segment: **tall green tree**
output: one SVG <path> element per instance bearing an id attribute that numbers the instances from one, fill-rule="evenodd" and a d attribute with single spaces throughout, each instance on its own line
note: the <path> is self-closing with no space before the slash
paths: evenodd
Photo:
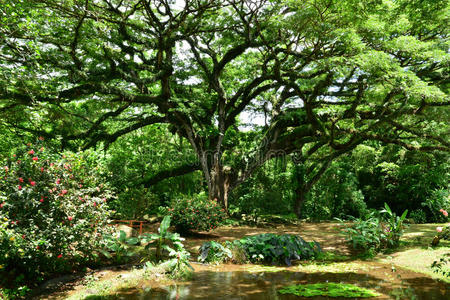
<path id="1" fill-rule="evenodd" d="M 284 0 L 237 1 L 193 0 L 178 1 L 162 0 L 67 0 L 22 1 L 2 0 L 0 23 L 0 113 L 9 126 L 44 136 L 62 136 L 65 145 L 91 147 L 102 141 L 107 146 L 123 135 L 155 123 L 168 123 L 172 132 L 187 140 L 198 157 L 198 165 L 182 163 L 160 175 L 159 180 L 201 169 L 211 198 L 216 198 L 226 207 L 229 192 L 271 158 L 296 153 L 297 162 L 303 166 L 297 191 L 296 211 L 298 215 L 304 197 L 334 159 L 368 139 L 397 144 L 411 150 L 449 150 L 450 146 L 445 136 L 448 132 L 448 1 L 438 0 L 419 1 L 393 0 L 308 0 L 304 1 Z M 264 117 L 264 125 L 254 130 L 251 142 L 245 141 L 247 134 L 241 132 L 239 117 L 250 110 Z M 155 183 L 155 177 L 142 179 L 143 184 Z"/>

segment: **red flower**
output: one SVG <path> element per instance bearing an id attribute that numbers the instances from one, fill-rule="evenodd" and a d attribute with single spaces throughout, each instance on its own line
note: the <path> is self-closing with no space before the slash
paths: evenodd
<path id="1" fill-rule="evenodd" d="M 28 154 L 33 155 L 35 153 L 33 149 L 31 149 L 28 153 Z"/>
<path id="2" fill-rule="evenodd" d="M 27 146 L 31 146 L 31 143 L 27 143 Z"/>
<path id="3" fill-rule="evenodd" d="M 34 181 L 32 181 L 30 182 L 31 186 L 35 186 L 36 184 L 36 182 Z"/>
<path id="4" fill-rule="evenodd" d="M 44 201 L 44 199 L 42 198 L 39 200 L 42 204 Z"/>
<path id="5" fill-rule="evenodd" d="M 59 177 L 56 181 L 56 184 L 60 184 L 61 179 L 60 181 Z"/>
<path id="6" fill-rule="evenodd" d="M 59 259 L 63 257 L 62 254 L 60 254 L 56 257 L 58 258 L 59 258 Z"/>
<path id="7" fill-rule="evenodd" d="M 44 147 L 41 147 L 40 150 L 41 152 L 44 151 Z"/>
<path id="8" fill-rule="evenodd" d="M 82 184 L 79 184 L 79 188 L 82 188 Z"/>
<path id="9" fill-rule="evenodd" d="M 38 140 L 39 139 L 41 141 L 45 140 L 44 139 L 44 137 L 43 136 L 39 136 Z"/>
<path id="10" fill-rule="evenodd" d="M 18 189 L 21 190 L 22 188 L 21 184 L 20 186 L 19 184 Z"/>
<path id="11" fill-rule="evenodd" d="M 25 239 L 26 236 L 24 235 L 22 235 L 22 239 Z"/>
<path id="12" fill-rule="evenodd" d="M 65 190 L 62 190 L 61 194 L 63 195 L 67 194 L 68 191 L 64 189 Z"/>
<path id="13" fill-rule="evenodd" d="M 34 161 L 38 161 L 38 157 L 33 157 L 32 160 Z"/>
<path id="14" fill-rule="evenodd" d="M 16 154 L 11 155 L 14 157 L 16 157 Z"/>
<path id="15" fill-rule="evenodd" d="M 41 167 L 40 170 L 42 172 L 44 172 L 44 167 Z"/>
<path id="16" fill-rule="evenodd" d="M 19 177 L 18 181 L 19 179 L 19 182 L 23 183 L 24 182 L 23 178 Z"/>
<path id="17" fill-rule="evenodd" d="M 70 221 L 72 221 L 73 217 L 71 216 L 69 216 L 68 219 Z"/>
<path id="18" fill-rule="evenodd" d="M 2 208 L 5 204 L 6 203 L 0 203 L 0 208 Z"/>
<path id="19" fill-rule="evenodd" d="M 96 207 L 97 205 L 96 201 L 95 203 L 94 201 L 93 206 Z"/>
<path id="20" fill-rule="evenodd" d="M 38 246 L 36 246 L 36 248 L 38 251 L 40 247 Z"/>
<path id="21" fill-rule="evenodd" d="M 4 167 L 5 172 L 8 172 L 9 171 L 9 167 L 7 166 Z"/>

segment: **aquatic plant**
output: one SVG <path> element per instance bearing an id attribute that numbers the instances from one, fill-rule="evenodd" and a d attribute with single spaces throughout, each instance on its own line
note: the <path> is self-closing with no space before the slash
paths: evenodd
<path id="1" fill-rule="evenodd" d="M 356 286 L 356 285 L 340 283 L 319 283 L 315 284 L 293 285 L 284 287 L 277 291 L 281 294 L 290 294 L 298 296 L 307 297 L 323 296 L 330 297 L 334 297 L 357 298 L 355 297 L 364 298 L 375 297 L 380 296 L 380 294 L 372 290 L 367 289 Z"/>

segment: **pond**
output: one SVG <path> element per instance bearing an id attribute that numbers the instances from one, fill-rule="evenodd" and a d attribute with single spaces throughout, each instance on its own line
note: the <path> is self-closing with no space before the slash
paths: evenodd
<path id="1" fill-rule="evenodd" d="M 450 285 L 424 276 L 420 274 L 402 269 L 393 271 L 388 265 L 370 262 L 362 262 L 358 268 L 343 270 L 339 272 L 338 268 L 333 268 L 328 271 L 326 267 L 318 267 L 318 272 L 308 273 L 299 271 L 301 267 L 297 266 L 287 268 L 283 268 L 242 265 L 229 265 L 213 266 L 195 265 L 195 273 L 190 281 L 179 282 L 175 285 L 152 288 L 151 282 L 136 288 L 121 291 L 112 297 L 103 298 L 96 296 L 88 297 L 84 299 L 153 299 L 157 300 L 180 299 L 248 299 L 261 300 L 268 299 L 349 299 L 347 298 L 337 298 L 319 297 L 307 298 L 290 295 L 281 295 L 276 291 L 281 287 L 294 284 L 319 283 L 327 282 L 348 283 L 377 291 L 382 295 L 373 299 L 401 299 L 412 299 L 437 300 L 450 299 Z"/>

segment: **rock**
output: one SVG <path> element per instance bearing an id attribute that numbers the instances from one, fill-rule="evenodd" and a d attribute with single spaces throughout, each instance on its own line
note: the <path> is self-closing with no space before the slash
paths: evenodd
<path id="1" fill-rule="evenodd" d="M 133 236 L 137 236 L 137 234 L 136 230 L 126 225 L 121 224 L 116 227 L 117 236 L 119 236 L 121 230 L 125 232 L 127 238 L 129 238 Z"/>

